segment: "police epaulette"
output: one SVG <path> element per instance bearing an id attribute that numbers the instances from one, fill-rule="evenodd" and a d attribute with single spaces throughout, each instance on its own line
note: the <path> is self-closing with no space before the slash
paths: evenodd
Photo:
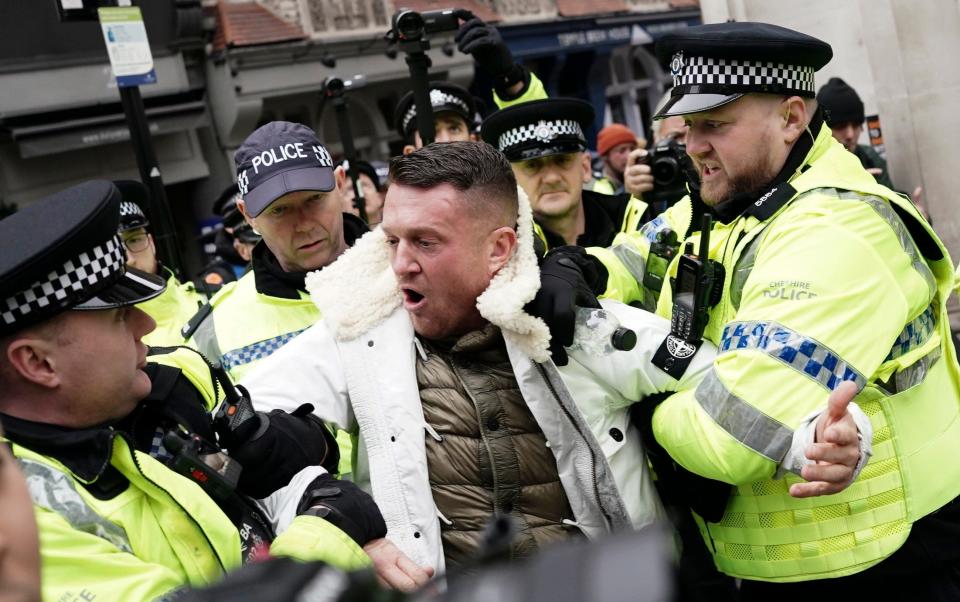
<path id="1" fill-rule="evenodd" d="M 197 312 L 182 328 L 180 333 L 184 340 L 190 339 L 200 325 L 213 310 L 213 306 L 208 302 L 200 308 Z"/>

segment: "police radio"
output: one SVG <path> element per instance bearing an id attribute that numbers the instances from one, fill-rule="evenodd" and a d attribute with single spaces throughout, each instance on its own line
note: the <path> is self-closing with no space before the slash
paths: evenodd
<path id="1" fill-rule="evenodd" d="M 644 294 L 650 293 L 654 298 L 650 299 L 649 308 L 652 312 L 655 307 L 664 283 L 664 279 L 670 264 L 679 251 L 679 244 L 676 232 L 671 229 L 665 228 L 657 233 L 655 239 L 650 245 L 643 281 Z M 644 307 L 648 307 L 646 302 Z"/>
<path id="2" fill-rule="evenodd" d="M 724 268 L 720 263 L 709 259 L 709 235 L 713 222 L 709 214 L 703 215 L 699 251 L 695 255 L 693 244 L 688 242 L 678 262 L 677 275 L 673 282 L 673 302 L 670 333 L 661 345 L 653 359 L 653 364 L 677 380 L 681 377 L 702 343 L 703 333 L 709 320 L 709 309 L 720 301 L 724 278 Z"/>
<path id="3" fill-rule="evenodd" d="M 238 443 L 255 438 L 260 432 L 254 434 L 250 432 L 254 427 L 258 431 L 266 428 L 267 424 L 256 412 L 248 392 L 242 386 L 233 384 L 220 364 L 214 364 L 212 368 L 224 390 L 224 400 L 219 407 L 213 417 L 213 426 L 222 447 L 230 450 Z"/>

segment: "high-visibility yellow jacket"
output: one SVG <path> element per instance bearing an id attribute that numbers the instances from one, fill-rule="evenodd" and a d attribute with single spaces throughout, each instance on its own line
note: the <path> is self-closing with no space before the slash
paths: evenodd
<path id="1" fill-rule="evenodd" d="M 702 532 L 720 570 L 739 578 L 774 581 L 801 581 L 853 574 L 884 560 L 904 543 L 913 523 L 960 495 L 960 373 L 948 327 L 945 303 L 953 285 L 954 271 L 947 250 L 910 202 L 879 185 L 823 126 L 802 164 L 788 180 L 797 193 L 772 216 L 761 220 L 745 212 L 728 224 L 715 223 L 710 234 L 710 256 L 727 270 L 720 302 L 710 310 L 705 335 L 720 351 L 712 370 L 695 390 L 674 394 L 658 407 L 652 420 L 656 439 L 680 465 L 697 474 L 736 485 L 721 522 L 704 524 Z M 800 477 L 773 478 L 800 422 L 811 413 L 824 410 L 829 392 L 844 380 L 853 380 L 861 390 L 855 400 L 873 424 L 873 456 L 856 481 L 841 494 L 796 500 L 787 491 Z M 608 294 L 629 302 L 643 298 L 640 284 L 650 243 L 666 227 L 684 235 L 693 217 L 689 196 L 635 233 L 619 235 L 611 249 L 595 250 L 610 272 Z M 659 296 L 657 314 L 671 314 L 672 288 L 668 278 Z M 676 277 L 678 258 L 670 262 L 667 275 Z M 687 238 L 698 248 L 699 234 Z"/>
<path id="2" fill-rule="evenodd" d="M 253 269 L 238 280 L 226 285 L 187 323 L 182 332 L 189 345 L 197 349 L 211 362 L 219 362 L 234 382 L 238 382 L 261 360 L 267 357 L 320 319 L 321 314 L 306 292 L 270 275 L 265 262 L 273 260 L 262 241 L 254 251 Z M 336 435 L 340 453 L 339 473 L 346 478 L 351 472 L 354 440 L 344 431 L 338 431 Z M 351 244 L 368 229 L 357 217 L 344 213 L 344 226 L 347 243 Z"/>
<path id="3" fill-rule="evenodd" d="M 75 432 L 54 452 L 39 453 L 14 442 L 11 446 L 25 476 L 34 505 L 40 539 L 43 599 L 48 600 L 82 599 L 102 601 L 159 600 L 171 597 L 178 589 L 210 584 L 241 564 L 240 536 L 235 526 L 211 498 L 194 482 L 176 473 L 147 454 L 133 449 L 125 437 L 107 427 Z M 306 560 L 321 560 L 347 570 L 368 566 L 369 558 L 350 537 L 325 520 L 310 516 L 300 516 L 271 544 L 270 554 Z"/>
<path id="4" fill-rule="evenodd" d="M 143 342 L 149 346 L 158 346 L 177 345 L 183 342 L 181 328 L 197 311 L 206 301 L 206 297 L 197 291 L 192 282 L 183 283 L 179 282 L 173 273 L 166 268 L 162 268 L 167 276 L 166 290 L 158 296 L 136 306 L 155 319 L 157 326 L 155 330 L 143 337 Z"/>

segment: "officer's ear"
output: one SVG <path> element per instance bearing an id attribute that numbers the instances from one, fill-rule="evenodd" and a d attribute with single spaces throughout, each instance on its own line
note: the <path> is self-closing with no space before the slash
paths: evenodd
<path id="1" fill-rule="evenodd" d="M 583 185 L 587 183 L 592 179 L 593 175 L 591 163 L 591 157 L 589 152 L 582 152 L 581 155 L 582 181 Z"/>
<path id="2" fill-rule="evenodd" d="M 804 99 L 798 96 L 790 96 L 783 100 L 778 107 L 779 115 L 779 123 L 784 137 L 784 141 L 788 144 L 793 144 L 799 137 L 805 133 L 811 117 Z"/>
<path id="3" fill-rule="evenodd" d="M 249 215 L 246 209 L 244 200 L 242 198 L 238 198 L 236 202 L 236 206 L 243 216 L 248 225 L 249 225 L 256 230 L 256 227 L 254 222 L 254 218 Z"/>
<path id="4" fill-rule="evenodd" d="M 46 324 L 39 327 L 28 329 L 16 335 L 10 340 L 4 351 L 8 368 L 30 383 L 46 388 L 53 389 L 60 385 L 61 379 L 57 371 L 56 350 L 58 333 L 56 325 Z"/>
<path id="5" fill-rule="evenodd" d="M 334 171 L 335 181 L 338 191 L 342 192 L 344 191 L 347 179 L 347 173 L 345 168 L 341 165 L 335 168 Z"/>

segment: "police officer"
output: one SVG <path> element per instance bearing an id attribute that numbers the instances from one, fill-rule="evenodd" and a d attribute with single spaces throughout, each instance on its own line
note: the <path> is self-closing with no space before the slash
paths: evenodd
<path id="1" fill-rule="evenodd" d="M 460 18 L 464 20 L 455 37 L 460 51 L 473 57 L 477 65 L 492 78 L 494 85 L 494 100 L 499 107 L 545 98 L 546 92 L 540 80 L 520 63 L 514 61 L 513 55 L 495 27 L 486 23 L 467 11 L 460 11 Z M 478 109 L 476 101 L 471 93 L 461 86 L 447 82 L 431 82 L 429 91 L 435 126 L 435 142 L 442 142 L 471 140 L 477 123 Z M 394 123 L 404 143 L 403 154 L 408 154 L 423 146 L 417 127 L 416 108 L 412 90 L 400 99 L 394 113 Z"/>
<path id="2" fill-rule="evenodd" d="M 511 163 L 519 184 L 528 195 L 537 221 L 543 229 L 548 249 L 563 245 L 606 246 L 610 244 L 618 232 L 627 230 L 642 222 L 648 205 L 629 194 L 606 195 L 583 189 L 593 176 L 584 131 L 593 123 L 594 111 L 590 104 L 577 99 L 552 98 L 531 101 L 510 106 L 490 115 L 482 124 L 483 139 L 504 153 Z"/>
<path id="3" fill-rule="evenodd" d="M 180 283 L 169 268 L 163 266 L 157 258 L 154 239 L 149 230 L 149 223 L 142 208 L 147 202 L 149 193 L 144 185 L 138 181 L 124 180 L 115 182 L 121 197 L 119 234 L 126 252 L 127 265 L 151 274 L 162 274 L 166 280 L 166 288 L 162 293 L 140 305 L 140 309 L 152 317 L 157 324 L 157 328 L 144 337 L 144 342 L 151 346 L 162 346 L 182 343 L 180 328 L 206 301 L 206 297 L 198 291 L 192 282 Z"/>
<path id="4" fill-rule="evenodd" d="M 696 390 L 671 396 L 656 409 L 651 426 L 656 439 L 681 466 L 702 476 L 736 485 L 702 530 L 719 569 L 742 580 L 741 595 L 748 600 L 793 599 L 846 595 L 879 599 L 957 599 L 960 520 L 960 463 L 960 375 L 946 319 L 945 303 L 954 277 L 948 252 L 910 203 L 879 183 L 832 137 L 814 98 L 814 73 L 833 56 L 829 44 L 797 32 L 761 23 L 726 23 L 694 27 L 662 38 L 656 48 L 661 58 L 670 61 L 675 87 L 656 118 L 682 114 L 687 124 L 687 149 L 703 181 L 698 195 L 685 198 L 635 233 L 618 236 L 612 252 L 598 252 L 609 270 L 606 292 L 629 301 L 642 296 L 642 262 L 626 265 L 616 258 L 625 251 L 643 259 L 660 233 L 670 230 L 693 247 L 671 260 L 656 312 L 677 318 L 677 332 L 663 344 L 676 366 L 702 336 L 721 350 L 712 370 Z M 830 455 L 833 417 L 822 401 L 847 380 L 855 385 L 859 431 L 866 445 L 872 429 L 872 457 L 852 486 L 832 496 L 805 498 L 809 494 L 838 491 L 825 467 L 798 462 L 784 453 L 791 442 L 803 436 Z M 698 257 L 700 213 L 706 209 L 714 216 L 708 256 Z M 862 465 L 869 455 L 865 445 L 858 457 L 834 458 L 841 465 Z M 703 332 L 679 327 L 702 319 L 706 320 Z M 822 482 L 800 484 L 799 475 Z"/>
<path id="5" fill-rule="evenodd" d="M 236 159 L 240 198 L 236 201 L 238 209 L 263 239 L 253 250 L 252 270 L 234 283 L 228 284 L 192 318 L 182 334 L 212 361 L 219 361 L 234 380 L 239 380 L 251 367 L 319 319 L 319 313 L 306 292 L 304 282 L 306 272 L 327 266 L 368 229 L 360 219 L 342 211 L 341 189 L 346 181 L 343 169 L 334 170 L 330 155 L 307 126 L 286 122 L 270 122 L 252 133 L 238 149 Z"/>
<path id="6" fill-rule="evenodd" d="M 167 597 L 180 588 L 210 584 L 245 560 L 260 557 L 268 544 L 272 555 L 324 560 L 346 569 L 370 564 L 362 546 L 389 565 L 401 557 L 382 537 L 387 529 L 371 498 L 350 483 L 333 480 L 319 465 L 331 451 L 320 424 L 302 413 L 251 414 L 233 430 L 218 429 L 206 412 L 210 402 L 176 369 L 148 362 L 142 339 L 154 326 L 152 318 L 134 306 L 164 292 L 164 278 L 126 266 L 119 234 L 120 195 L 110 181 L 87 182 L 43 199 L 0 223 L 0 236 L 9 246 L 0 261 L 0 407 L 5 437 L 27 478 L 42 543 L 42 583 L 44 599 L 151 599 Z M 218 445 L 226 434 L 231 436 L 229 458 Z M 249 422 L 257 427 L 254 433 L 242 428 Z M 245 463 L 237 476 L 234 461 Z"/>
<path id="7" fill-rule="evenodd" d="M 334 169 L 331 157 L 310 128 L 300 124 L 279 121 L 268 123 L 252 133 L 239 148 L 235 156 L 240 197 L 235 203 L 247 221 L 263 238 L 253 250 L 252 270 L 237 281 L 224 286 L 182 329 L 183 337 L 212 361 L 221 363 L 232 379 L 239 380 L 259 361 L 268 356 L 318 320 L 321 316 L 305 289 L 306 273 L 327 266 L 369 229 L 358 217 L 344 212 L 340 190 L 345 186 L 346 176 L 342 168 Z M 343 431 L 338 436 L 341 452 L 341 473 L 349 473 L 351 450 L 350 438 Z"/>
<path id="8" fill-rule="evenodd" d="M 432 112 L 434 116 L 435 142 L 468 141 L 472 139 L 473 125 L 477 110 L 473 96 L 463 87 L 447 82 L 431 82 L 429 92 Z M 417 126 L 417 112 L 412 90 L 403 96 L 398 103 L 394 115 L 394 124 L 404 143 L 403 154 L 408 154 L 423 146 Z"/>

